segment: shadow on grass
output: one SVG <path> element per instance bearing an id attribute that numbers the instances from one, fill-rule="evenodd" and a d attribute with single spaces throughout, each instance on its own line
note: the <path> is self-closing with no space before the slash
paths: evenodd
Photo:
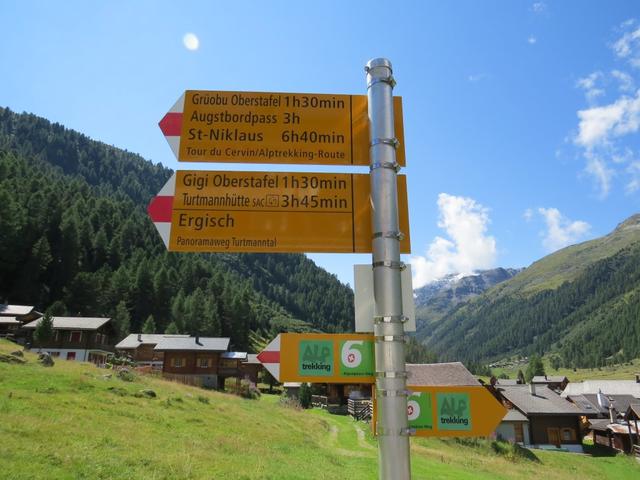
<path id="1" fill-rule="evenodd" d="M 619 453 L 615 450 L 602 445 L 596 444 L 593 445 L 583 444 L 584 453 L 590 455 L 594 457 L 615 457 Z"/>

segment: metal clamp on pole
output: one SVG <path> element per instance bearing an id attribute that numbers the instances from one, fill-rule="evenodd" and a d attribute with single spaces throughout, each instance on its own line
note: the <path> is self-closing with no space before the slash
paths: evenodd
<path id="1" fill-rule="evenodd" d="M 372 239 L 381 238 L 392 238 L 396 239 L 400 241 L 404 239 L 406 235 L 402 232 L 398 231 L 389 231 L 387 232 L 376 232 L 372 235 Z"/>
<path id="2" fill-rule="evenodd" d="M 380 436 L 388 436 L 395 435 L 406 436 L 410 436 L 415 435 L 416 430 L 411 428 L 405 428 L 395 429 L 385 428 L 380 425 L 380 422 L 377 422 L 376 430 L 376 434 Z"/>
<path id="3" fill-rule="evenodd" d="M 405 269 L 407 265 L 403 262 L 399 261 L 392 261 L 384 260 L 386 261 L 382 261 L 374 262 L 372 264 L 372 268 L 385 267 L 401 270 L 401 271 Z"/>
<path id="4" fill-rule="evenodd" d="M 395 150 L 399 145 L 399 141 L 398 139 L 394 137 L 395 138 L 375 138 L 370 142 L 370 146 L 374 146 L 380 144 L 384 144 L 392 146 Z"/>
<path id="5" fill-rule="evenodd" d="M 400 165 L 396 162 L 377 162 L 370 165 L 370 171 L 372 171 L 380 168 L 389 169 L 394 171 L 397 173 L 401 169 Z"/>
<path id="6" fill-rule="evenodd" d="M 404 378 L 404 379 L 408 378 L 408 372 L 404 371 L 406 372 L 376 372 L 376 378 Z"/>
<path id="7" fill-rule="evenodd" d="M 381 324 L 385 323 L 389 324 L 391 323 L 402 324 L 406 323 L 409 319 L 407 316 L 401 315 L 393 315 L 391 316 L 374 316 L 373 320 L 375 324 Z"/>
<path id="8" fill-rule="evenodd" d="M 379 335 L 374 337 L 376 341 L 395 342 L 401 342 L 406 343 L 407 339 L 407 335 Z"/>
<path id="9" fill-rule="evenodd" d="M 412 392 L 408 390 L 377 390 L 376 393 L 378 396 L 385 397 L 406 397 L 410 396 Z"/>
<path id="10" fill-rule="evenodd" d="M 380 77 L 372 79 L 368 84 L 367 87 L 369 89 L 374 85 L 378 83 L 384 83 L 389 85 L 393 89 L 396 85 L 397 84 L 393 76 L 391 75 L 390 75 L 386 77 Z M 367 67 L 365 67 L 365 70 L 368 74 L 371 70 Z"/>

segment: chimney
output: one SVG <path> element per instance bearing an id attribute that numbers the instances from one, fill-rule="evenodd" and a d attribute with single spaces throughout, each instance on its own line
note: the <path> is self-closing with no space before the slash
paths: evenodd
<path id="1" fill-rule="evenodd" d="M 616 423 L 617 419 L 617 413 L 616 409 L 612 406 L 610 406 L 609 409 L 609 415 L 610 423 Z"/>
<path id="2" fill-rule="evenodd" d="M 529 385 L 530 394 L 533 396 L 537 395 L 536 394 L 536 386 L 532 381 Z"/>
<path id="3" fill-rule="evenodd" d="M 138 342 L 142 342 L 142 334 L 139 333 L 137 336 L 137 338 Z"/>
<path id="4" fill-rule="evenodd" d="M 636 373 L 638 374 L 635 374 L 635 377 L 636 383 L 640 383 L 640 373 Z"/>
<path id="5" fill-rule="evenodd" d="M 201 346 L 203 345 L 199 340 L 199 335 L 196 335 L 195 338 L 195 342 L 196 344 Z"/>

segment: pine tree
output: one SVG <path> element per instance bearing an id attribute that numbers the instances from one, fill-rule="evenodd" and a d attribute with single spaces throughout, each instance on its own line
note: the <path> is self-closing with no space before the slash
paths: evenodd
<path id="1" fill-rule="evenodd" d="M 117 305 L 113 317 L 114 325 L 120 339 L 126 337 L 130 332 L 130 315 L 128 310 L 124 301 L 120 301 Z"/>
<path id="2" fill-rule="evenodd" d="M 156 325 L 154 319 L 152 315 L 149 315 L 145 321 L 142 328 L 142 333 L 147 334 L 152 334 L 156 333 Z"/>
<path id="3" fill-rule="evenodd" d="M 34 338 L 36 342 L 40 344 L 44 344 L 52 338 L 54 333 L 53 326 L 53 320 L 51 315 L 45 314 L 38 323 L 35 329 L 34 334 Z"/>

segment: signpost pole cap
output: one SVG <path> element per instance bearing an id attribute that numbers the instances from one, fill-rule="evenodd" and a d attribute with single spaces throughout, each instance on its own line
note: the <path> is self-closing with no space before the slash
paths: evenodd
<path id="1" fill-rule="evenodd" d="M 375 58 L 368 61 L 365 67 L 365 71 L 368 73 L 371 69 L 379 67 L 385 67 L 392 71 L 392 65 L 390 61 L 388 59 L 384 58 Z"/>

